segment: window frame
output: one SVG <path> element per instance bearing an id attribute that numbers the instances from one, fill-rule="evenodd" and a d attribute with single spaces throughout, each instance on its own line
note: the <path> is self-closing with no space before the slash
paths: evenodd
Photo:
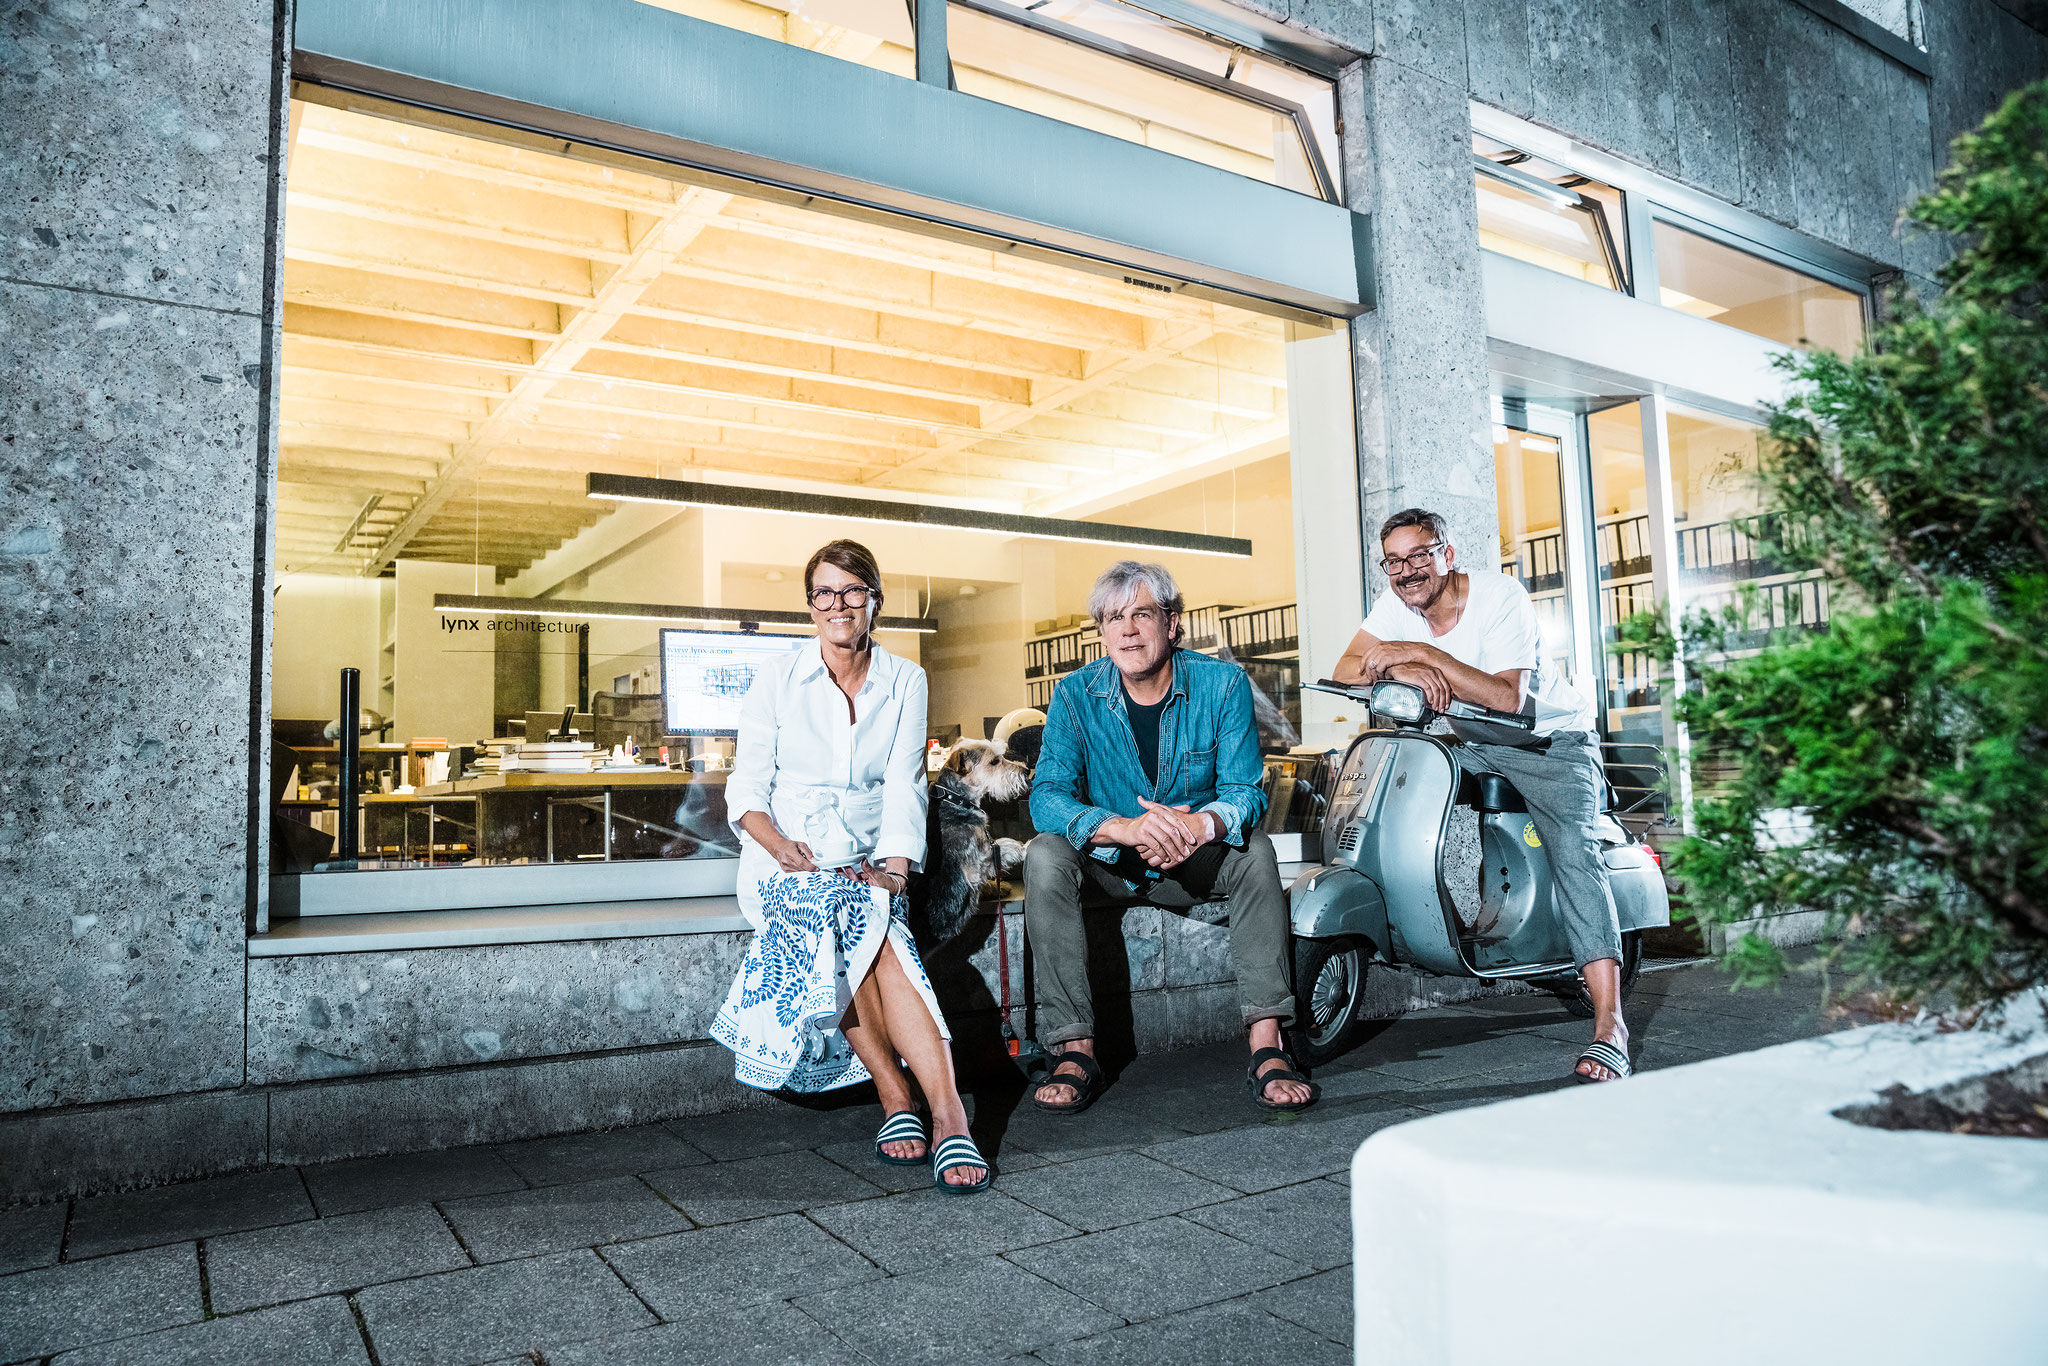
<path id="1" fill-rule="evenodd" d="M 1292 125 L 1317 188 L 1312 198 L 1342 204 L 1342 192 L 1324 159 L 1306 107 L 1283 97 L 1233 82 L 1148 51 L 993 0 L 923 0 L 934 5 L 950 4 L 1181 80 L 1283 115 Z M 1256 55 L 1263 61 L 1277 62 L 1281 60 L 1176 17 L 1160 15 L 1142 6 L 1125 6 L 1168 23 L 1183 27 L 1239 54 Z M 949 48 L 945 62 L 949 88 L 957 90 Z M 1320 73 L 1297 68 L 1322 80 Z"/>
<path id="2" fill-rule="evenodd" d="M 1615 283 L 1614 292 L 1636 298 L 1631 262 L 1616 241 L 1602 202 L 1572 187 L 1562 186 L 1520 169 L 1514 164 L 1496 161 L 1475 151 L 1471 157 L 1477 172 L 1512 188 L 1554 202 L 1587 216 L 1594 225 L 1605 261 Z M 1617 190 L 1622 197 L 1625 222 L 1629 197 L 1626 192 Z M 1516 148 L 1517 152 L 1526 157 L 1531 155 Z"/>

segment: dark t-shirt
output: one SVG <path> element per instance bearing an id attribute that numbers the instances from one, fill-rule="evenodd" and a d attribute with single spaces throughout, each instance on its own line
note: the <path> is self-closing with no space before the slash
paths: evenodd
<path id="1" fill-rule="evenodd" d="M 1126 709 L 1142 767 L 1149 781 L 1156 786 L 1158 778 L 1159 738 L 1161 715 L 1170 695 L 1157 703 L 1148 705 L 1137 703 L 1126 691 L 1125 696 Z"/>

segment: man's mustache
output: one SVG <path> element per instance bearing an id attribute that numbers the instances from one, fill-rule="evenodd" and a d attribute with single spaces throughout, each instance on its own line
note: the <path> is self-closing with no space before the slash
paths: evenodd
<path id="1" fill-rule="evenodd" d="M 1396 587 L 1404 589 L 1425 584 L 1430 581 L 1429 576 L 1425 575 L 1415 575 L 1397 579 L 1394 582 Z"/>

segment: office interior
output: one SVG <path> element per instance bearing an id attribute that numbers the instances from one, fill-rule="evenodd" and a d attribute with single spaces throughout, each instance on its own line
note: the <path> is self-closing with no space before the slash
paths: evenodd
<path id="1" fill-rule="evenodd" d="M 1095 576 L 1119 557 L 1164 562 L 1185 590 L 1187 645 L 1238 659 L 1255 680 L 1278 831 L 1311 820 L 1307 759 L 1335 740 L 1304 719 L 1299 682 L 1336 659 L 1356 616 L 1301 610 L 1300 498 L 1356 485 L 1347 343 L 1341 325 L 1261 312 L 1068 262 L 715 178 L 443 119 L 295 100 L 291 108 L 272 663 L 276 872 L 730 856 L 721 789 L 733 749 L 730 733 L 692 733 L 663 692 L 662 630 L 804 632 L 770 614 L 802 612 L 802 565 L 824 540 L 848 535 L 874 550 L 886 579 L 881 644 L 926 669 L 933 747 L 987 735 L 1100 651 L 1085 605 Z M 872 521 L 854 500 L 880 500 L 1249 542 L 1245 554 Z M 846 516 L 593 498 L 592 473 L 833 496 Z M 340 858 L 340 676 L 359 673 L 360 823 L 354 859 Z M 449 597 L 515 600 L 513 609 L 452 610 Z M 1270 127 L 1239 139 L 1276 157 Z"/>

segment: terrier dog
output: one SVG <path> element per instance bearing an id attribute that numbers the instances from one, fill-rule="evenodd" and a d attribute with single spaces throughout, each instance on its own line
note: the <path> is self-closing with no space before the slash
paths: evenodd
<path id="1" fill-rule="evenodd" d="M 927 859 L 922 900 L 922 940 L 934 947 L 955 937 L 976 911 L 984 884 L 994 875 L 1012 873 L 1022 866 L 1025 847 L 1015 839 L 991 837 L 984 801 L 1014 801 L 1029 789 L 1029 769 L 1006 757 L 1000 747 L 984 741 L 962 741 L 955 745 L 929 784 Z"/>

